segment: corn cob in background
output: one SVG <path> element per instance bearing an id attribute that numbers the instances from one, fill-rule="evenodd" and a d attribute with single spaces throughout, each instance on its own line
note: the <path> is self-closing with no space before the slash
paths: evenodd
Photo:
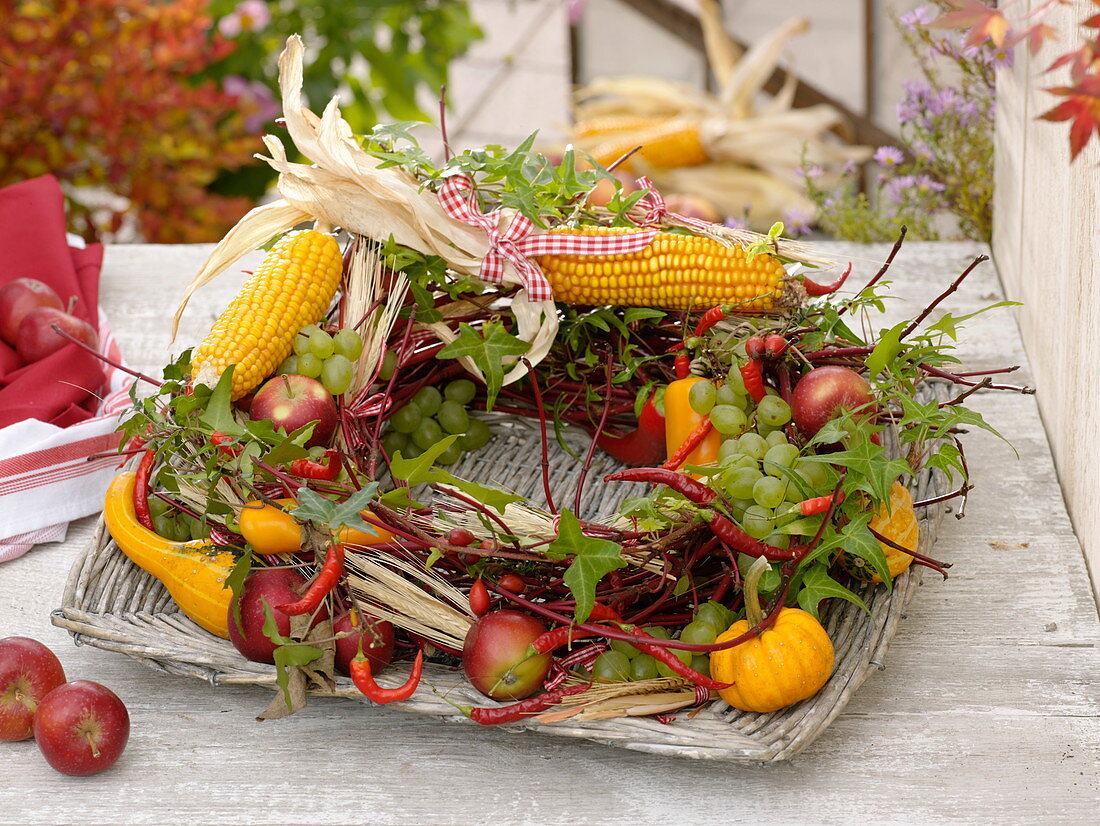
<path id="1" fill-rule="evenodd" d="M 728 246 L 710 238 L 662 232 L 647 247 L 637 252 L 610 256 L 583 256 L 577 255 L 541 256 L 538 261 L 552 287 L 556 300 L 572 304 L 591 305 L 645 306 L 671 310 L 699 310 L 721 304 L 731 304 L 747 310 L 765 310 L 778 308 L 786 272 L 776 257 L 758 253 L 750 262 L 744 247 Z M 557 230 L 555 234 L 593 235 L 639 231 L 630 229 L 591 228 L 583 230 Z"/>
<path id="2" fill-rule="evenodd" d="M 319 320 L 328 308 L 340 283 L 342 268 L 341 251 L 331 235 L 312 230 L 289 233 L 276 243 L 194 352 L 192 360 L 192 381 L 213 387 L 229 365 L 235 365 L 232 386 L 232 400 L 239 399 L 253 390 L 291 354 L 296 333 L 303 327 Z"/>
<path id="3" fill-rule="evenodd" d="M 647 174 L 666 196 L 685 195 L 699 197 L 713 205 L 720 214 L 741 217 L 747 210 L 751 226 L 762 231 L 789 212 L 811 217 L 814 212 L 799 175 L 803 161 L 822 168 L 822 185 L 838 177 L 844 162 L 865 160 L 869 153 L 865 147 L 845 146 L 830 131 L 842 124 L 840 113 L 825 105 L 792 109 L 794 78 L 789 74 L 787 87 L 771 98 L 761 88 L 773 72 L 788 40 L 809 28 L 805 19 L 792 19 L 743 54 L 724 28 L 720 8 L 711 0 L 700 0 L 700 13 L 705 32 L 708 62 L 720 86 L 714 95 L 657 77 L 599 78 L 576 92 L 572 144 L 606 167 L 638 145 L 643 147 L 620 167 L 632 177 Z"/>

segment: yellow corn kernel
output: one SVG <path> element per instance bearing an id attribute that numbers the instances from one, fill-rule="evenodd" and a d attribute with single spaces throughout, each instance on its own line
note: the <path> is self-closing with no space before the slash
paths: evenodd
<path id="1" fill-rule="evenodd" d="M 628 115 L 609 115 L 576 122 L 573 128 L 573 133 L 576 138 L 586 138 L 615 136 L 625 131 L 635 131 L 641 129 L 648 129 L 662 125 L 669 118 L 656 116 Z"/>
<path id="2" fill-rule="evenodd" d="M 779 305 L 785 274 L 782 264 L 770 254 L 759 254 L 749 263 L 744 249 L 738 246 L 728 247 L 714 239 L 660 232 L 647 247 L 635 253 L 600 256 L 563 255 L 543 256 L 537 259 L 552 287 L 555 299 L 564 303 L 656 307 L 669 310 L 703 310 L 718 304 L 736 304 L 740 310 L 775 310 Z M 594 235 L 639 232 L 629 228 L 591 228 L 583 230 L 557 230 L 554 234 Z M 599 274 L 604 273 L 634 273 L 617 286 Z"/>
<path id="3" fill-rule="evenodd" d="M 651 128 L 617 137 L 612 136 L 592 149 L 590 154 L 601 165 L 607 166 L 635 147 L 641 146 L 636 155 L 652 166 L 658 168 L 675 168 L 701 165 L 709 161 L 709 155 L 701 140 L 698 122 L 682 119 L 671 119 Z M 623 167 L 631 166 L 627 160 Z"/>
<path id="4" fill-rule="evenodd" d="M 232 384 L 232 397 L 235 401 L 251 392 L 291 354 L 296 333 L 303 327 L 319 320 L 328 308 L 338 288 L 342 272 L 341 252 L 333 236 L 313 230 L 288 233 L 276 243 L 194 352 L 191 367 L 193 383 L 214 387 L 228 365 L 235 365 Z"/>

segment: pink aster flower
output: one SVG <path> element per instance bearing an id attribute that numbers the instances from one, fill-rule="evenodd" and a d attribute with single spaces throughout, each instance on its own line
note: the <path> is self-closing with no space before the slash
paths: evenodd
<path id="1" fill-rule="evenodd" d="M 233 38 L 244 32 L 254 32 L 265 28 L 270 22 L 271 18 L 269 9 L 265 0 L 243 0 L 232 12 L 218 21 L 218 28 L 221 34 L 229 38 Z"/>
<path id="2" fill-rule="evenodd" d="M 877 164 L 885 168 L 894 168 L 903 162 L 904 156 L 901 150 L 892 146 L 880 146 L 875 152 L 872 157 Z"/>
<path id="3" fill-rule="evenodd" d="M 259 133 L 264 125 L 276 117 L 280 111 L 280 107 L 271 89 L 261 81 L 250 81 L 243 77 L 231 74 L 223 79 L 222 86 L 225 93 L 236 97 L 244 104 L 252 109 L 245 118 L 245 129 L 251 133 Z"/>
<path id="4" fill-rule="evenodd" d="M 798 207 L 792 207 L 782 214 L 781 219 L 784 225 L 784 234 L 788 237 L 797 237 L 808 234 L 811 228 L 811 222 L 813 218 L 812 212 Z"/>

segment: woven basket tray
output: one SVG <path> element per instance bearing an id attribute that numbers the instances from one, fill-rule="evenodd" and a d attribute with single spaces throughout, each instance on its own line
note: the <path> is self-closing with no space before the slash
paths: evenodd
<path id="1" fill-rule="evenodd" d="M 836 669 L 826 685 L 814 697 L 783 710 L 766 714 L 739 712 L 719 699 L 700 709 L 685 709 L 668 725 L 651 718 L 625 718 L 607 721 L 568 721 L 551 724 L 521 723 L 509 725 L 559 736 L 581 738 L 649 753 L 746 763 L 778 762 L 792 757 L 819 736 L 872 671 L 882 669 L 886 651 L 906 607 L 920 584 L 920 567 L 913 566 L 895 580 L 893 591 L 867 583 L 853 587 L 866 601 L 870 615 L 846 601 L 828 600 L 821 617 L 836 650 Z M 131 562 L 114 543 L 101 520 L 91 545 L 76 561 L 67 580 L 61 607 L 52 613 L 53 624 L 71 631 L 76 642 L 122 653 L 163 672 L 207 680 L 213 685 L 244 684 L 275 686 L 275 667 L 246 661 L 229 642 L 209 634 L 181 614 L 163 586 Z M 494 436 L 486 448 L 464 458 L 452 470 L 460 476 L 509 489 L 538 503 L 544 498 L 536 459 L 541 448 L 537 426 L 524 419 L 493 419 Z M 440 695 L 457 704 L 485 705 L 489 702 L 471 687 L 460 670 L 430 665 L 425 668 L 425 684 L 409 701 L 390 704 L 394 708 L 436 717 L 452 722 L 471 723 Z M 602 477 L 620 466 L 598 451 L 589 474 L 581 512 L 591 519 L 609 518 L 624 498 L 645 493 L 646 485 L 617 484 L 603 487 Z M 578 460 L 551 442 L 550 477 L 556 502 L 572 502 Z M 920 553 L 929 554 L 945 508 L 933 505 L 920 514 Z M 941 473 L 923 472 L 910 485 L 915 499 L 933 497 L 948 490 Z M 387 688 L 399 685 L 407 678 L 407 663 L 383 671 L 378 682 Z M 339 679 L 335 695 L 366 700 L 345 677 Z M 569 445 L 583 454 L 587 440 L 578 438 Z"/>

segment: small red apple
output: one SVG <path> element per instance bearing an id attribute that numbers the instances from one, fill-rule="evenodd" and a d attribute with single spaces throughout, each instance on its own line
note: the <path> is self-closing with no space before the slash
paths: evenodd
<path id="1" fill-rule="evenodd" d="M 62 665 L 54 653 L 48 648 L 35 640 L 23 637 L 9 637 L 0 640 L 0 741 L 18 741 L 33 737 L 33 718 L 44 697 L 66 680 Z"/>
<path id="2" fill-rule="evenodd" d="M 391 623 L 360 614 L 358 629 L 353 625 L 350 611 L 338 616 L 334 622 L 333 629 L 338 634 L 347 632 L 348 636 L 338 638 L 335 643 L 335 665 L 338 671 L 346 675 L 350 673 L 349 663 L 357 656 L 361 642 L 363 655 L 369 660 L 372 674 L 376 674 L 388 665 L 392 657 L 394 649 L 394 630 Z"/>
<path id="3" fill-rule="evenodd" d="M 51 308 L 64 311 L 64 305 L 61 299 L 53 289 L 41 281 L 31 278 L 18 278 L 0 287 L 0 338 L 13 346 L 16 342 L 19 326 L 25 316 L 33 310 L 40 308 Z"/>
<path id="4" fill-rule="evenodd" d="M 842 366 L 824 366 L 810 370 L 797 383 L 791 398 L 792 417 L 801 432 L 808 437 L 814 436 L 823 426 L 843 409 L 854 411 L 862 408 L 861 413 L 869 413 L 871 408 L 864 408 L 875 400 L 869 384 L 858 372 Z"/>
<path id="5" fill-rule="evenodd" d="M 291 618 L 274 606 L 295 602 L 300 598 L 306 579 L 295 570 L 288 568 L 266 568 L 251 572 L 245 579 L 239 600 L 241 623 L 237 621 L 232 603 L 228 610 L 228 628 L 231 642 L 244 657 L 255 662 L 274 663 L 274 651 L 277 646 L 262 632 L 266 619 L 263 607 L 265 602 L 270 606 L 280 634 L 289 636 L 291 629 Z M 318 622 L 328 617 L 327 609 L 322 607 L 315 617 Z"/>
<path id="6" fill-rule="evenodd" d="M 95 774 L 108 768 L 115 763 L 124 750 L 129 736 L 130 720 L 126 707 L 120 698 L 106 687 L 91 681 L 77 680 L 65 684 L 49 692 L 40 705 L 34 721 L 34 737 L 48 763 L 56 770 L 67 775 L 80 776 Z"/>
<path id="7" fill-rule="evenodd" d="M 552 658 L 550 654 L 532 655 L 528 648 L 546 629 L 540 621 L 528 615 L 512 610 L 499 610 L 482 615 L 470 629 L 466 637 L 463 650 L 463 668 L 467 677 L 476 689 L 492 699 L 501 700 L 520 700 L 538 692 L 549 670 Z"/>
<path id="8" fill-rule="evenodd" d="M 252 420 L 270 419 L 278 429 L 289 433 L 311 422 L 318 422 L 306 446 L 326 445 L 334 432 L 338 421 L 338 413 L 334 398 L 319 381 L 302 375 L 287 374 L 274 377 L 268 381 L 256 392 L 249 409 L 248 414 Z"/>
<path id="9" fill-rule="evenodd" d="M 27 314 L 21 321 L 16 338 L 17 355 L 26 363 L 38 361 L 65 347 L 70 342 L 51 328 L 55 326 L 94 349 L 98 344 L 98 336 L 95 329 L 86 321 L 56 308 L 38 308 Z"/>

